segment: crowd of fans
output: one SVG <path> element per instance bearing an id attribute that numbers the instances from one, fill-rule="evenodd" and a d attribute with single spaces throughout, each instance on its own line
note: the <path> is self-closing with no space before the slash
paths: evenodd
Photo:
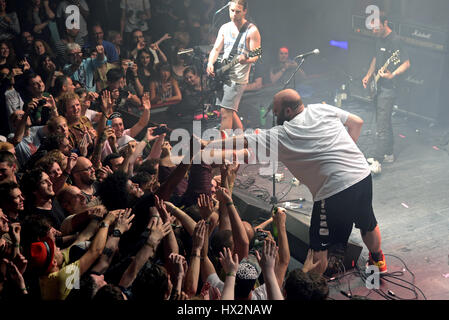
<path id="1" fill-rule="evenodd" d="M 188 56 L 177 54 L 184 49 L 212 42 L 209 23 L 215 11 L 223 5 L 222 1 L 206 0 L 132 0 L 110 1 L 66 0 L 0 0 L 0 104 L 1 108 L 0 183 L 0 300 L 31 299 L 89 301 L 168 299 L 278 300 L 287 299 L 319 300 L 328 296 L 326 280 L 315 273 L 312 255 L 308 256 L 303 269 L 288 270 L 290 254 L 285 223 L 287 215 L 281 208 L 264 223 L 243 221 L 231 197 L 238 166 L 234 164 L 215 166 L 193 163 L 198 154 L 191 153 L 181 162 L 174 159 L 166 133 L 157 134 L 154 127 L 148 128 L 152 109 L 162 105 L 176 105 L 177 111 L 191 121 L 211 96 L 204 93 L 201 72 Z M 80 21 L 78 30 L 69 22 L 72 12 L 66 10 L 71 4 L 79 7 Z M 122 112 L 138 114 L 139 121 L 125 129 Z M 282 73 L 293 66 L 285 60 L 271 74 L 272 78 L 280 78 Z M 100 21 L 115 11 L 121 14 L 118 21 Z M 261 82 L 256 78 L 249 90 L 260 88 Z M 278 233 L 274 236 L 266 230 L 272 223 Z"/>

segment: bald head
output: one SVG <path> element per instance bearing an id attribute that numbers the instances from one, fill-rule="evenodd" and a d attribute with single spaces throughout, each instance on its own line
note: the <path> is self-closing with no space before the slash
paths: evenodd
<path id="1" fill-rule="evenodd" d="M 84 157 L 78 157 L 76 164 L 72 171 L 72 177 L 73 175 L 75 185 L 81 188 L 90 186 L 96 181 L 95 170 L 93 167 L 92 162 L 88 159 Z"/>
<path id="2" fill-rule="evenodd" d="M 79 188 L 75 186 L 64 187 L 58 194 L 57 197 L 58 201 L 61 205 L 69 214 L 74 214 L 72 213 L 78 212 L 85 207 L 86 203 L 86 199 Z"/>
<path id="3" fill-rule="evenodd" d="M 246 221 L 242 221 L 242 223 L 244 227 L 248 237 L 249 241 L 251 241 L 254 237 L 255 233 L 254 229 L 250 223 Z"/>
<path id="4" fill-rule="evenodd" d="M 297 91 L 291 89 L 287 89 L 282 91 L 275 95 L 273 103 L 274 105 L 274 113 L 278 119 L 278 125 L 282 125 L 286 121 L 290 121 L 300 113 L 303 111 L 304 107 L 301 97 Z"/>

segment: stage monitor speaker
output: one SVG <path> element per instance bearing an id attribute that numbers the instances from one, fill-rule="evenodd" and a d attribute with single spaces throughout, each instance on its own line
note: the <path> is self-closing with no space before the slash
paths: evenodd
<path id="1" fill-rule="evenodd" d="M 349 37 L 348 52 L 345 67 L 348 73 L 354 78 L 361 78 L 365 76 L 369 68 L 375 51 L 376 40 L 375 38 L 360 36 L 362 35 L 352 35 Z"/>
<path id="2" fill-rule="evenodd" d="M 294 211 L 287 210 L 286 224 L 287 228 L 287 233 L 291 255 L 303 264 L 308 254 L 309 244 L 309 237 L 310 217 L 307 216 L 307 213 L 302 214 Z M 233 199 L 242 219 L 249 222 L 265 220 L 269 219 L 271 215 L 271 207 L 261 200 L 255 199 L 254 196 L 247 192 L 238 189 L 234 189 L 233 194 Z M 363 248 L 359 245 L 349 240 L 344 253 L 343 263 L 346 270 L 353 269 L 357 263 Z M 330 254 L 334 253 L 332 247 L 330 250 Z"/>
<path id="3" fill-rule="evenodd" d="M 415 47 L 405 46 L 410 58 L 411 68 L 400 78 L 399 85 L 399 97 L 397 103 L 400 109 L 433 122 L 440 122 L 439 117 L 446 102 L 441 100 L 442 90 L 447 91 L 447 86 L 444 75 L 444 69 L 448 58 L 447 54 L 442 53 Z"/>
<path id="4" fill-rule="evenodd" d="M 358 35 L 354 35 L 350 37 L 347 57 L 345 65 L 347 73 L 351 75 L 351 80 L 348 84 L 349 96 L 354 99 L 360 100 L 364 102 L 372 102 L 372 100 L 367 89 L 363 88 L 362 83 L 362 78 L 366 75 L 372 59 L 375 46 L 375 39 Z"/>

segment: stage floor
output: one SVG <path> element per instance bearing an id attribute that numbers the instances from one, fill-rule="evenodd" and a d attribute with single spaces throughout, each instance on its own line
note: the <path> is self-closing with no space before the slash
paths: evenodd
<path id="1" fill-rule="evenodd" d="M 395 149 L 396 163 L 384 165 L 382 174 L 374 178 L 374 196 L 373 205 L 382 234 L 382 245 L 387 261 L 389 274 L 381 279 L 380 290 L 368 290 L 356 270 L 350 270 L 329 284 L 331 288 L 330 298 L 338 300 L 347 298 L 340 291 L 350 292 L 354 295 L 363 296 L 376 300 L 389 299 L 424 299 L 439 300 L 449 299 L 449 148 L 449 129 L 438 126 L 410 117 L 401 112 L 397 112 L 394 117 Z M 270 179 L 258 175 L 259 166 L 241 166 L 235 190 L 249 191 L 257 201 L 268 208 L 273 184 Z M 373 108 L 353 101 L 342 108 L 361 116 L 365 121 L 364 129 L 358 145 L 367 157 L 371 157 L 374 146 L 375 129 Z M 302 197 L 306 199 L 301 210 L 306 218 L 312 211 L 312 198 L 307 188 L 301 185 L 297 187 L 291 185 L 291 175 L 284 167 L 280 167 L 278 173 L 285 173 L 285 178 L 276 185 L 278 199 L 288 200 Z M 350 241 L 363 245 L 359 231 L 354 229 Z M 359 266 L 363 265 L 369 255 L 365 247 L 359 260 Z M 291 267 L 299 266 L 297 262 L 293 260 Z M 388 294 L 388 290 L 392 291 L 395 295 Z M 410 286 L 413 281 L 416 287 Z"/>

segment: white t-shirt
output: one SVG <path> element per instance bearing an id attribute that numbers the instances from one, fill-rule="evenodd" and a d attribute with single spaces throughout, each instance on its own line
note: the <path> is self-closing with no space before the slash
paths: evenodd
<path id="1" fill-rule="evenodd" d="M 250 146 L 256 146 L 267 145 L 268 134 L 278 135 L 278 160 L 284 164 L 294 176 L 307 186 L 312 194 L 315 201 L 321 201 L 339 193 L 363 180 L 370 175 L 370 170 L 367 162 L 363 154 L 350 136 L 344 125 L 348 119 L 350 113 L 329 105 L 315 104 L 307 106 L 304 111 L 292 120 L 269 130 L 261 130 L 259 134 L 251 134 L 245 135 Z"/>
<path id="2" fill-rule="evenodd" d="M 98 112 L 94 110 L 88 109 L 87 108 L 85 115 L 92 123 L 97 123 L 95 122 L 94 121 L 98 114 Z"/>
<path id="3" fill-rule="evenodd" d="M 57 10 L 56 14 L 57 18 L 68 18 L 70 13 L 68 15 L 66 12 L 66 8 L 70 5 L 71 5 L 68 1 L 62 0 L 64 1 L 61 1 L 57 9 Z M 84 38 L 88 35 L 87 23 L 85 19 L 81 13 L 80 14 L 80 36 Z M 80 5 L 84 10 L 89 11 L 89 8 L 85 0 L 80 0 Z"/>
<path id="4" fill-rule="evenodd" d="M 131 32 L 138 29 L 144 32 L 148 30 L 148 25 L 146 21 L 140 18 L 141 14 L 145 14 L 145 11 L 150 11 L 150 0 L 121 0 L 120 8 L 126 10 L 125 32 Z"/>
<path id="5" fill-rule="evenodd" d="M 7 112 L 8 120 L 9 121 L 10 116 L 16 111 L 19 110 L 23 110 L 23 107 L 24 103 L 19 93 L 13 88 L 13 89 L 8 90 L 3 94 L 5 94 L 6 108 Z M 10 127 L 11 129 L 12 127 L 12 123 L 8 122 Z"/>
<path id="6" fill-rule="evenodd" d="M 123 131 L 123 135 L 119 138 L 117 140 L 117 145 L 118 149 L 119 149 L 128 143 L 129 141 L 134 140 L 133 137 L 130 136 L 131 129 L 127 129 Z M 103 160 L 110 154 L 112 154 L 112 150 L 108 140 L 106 140 L 104 144 L 101 159 Z"/>

